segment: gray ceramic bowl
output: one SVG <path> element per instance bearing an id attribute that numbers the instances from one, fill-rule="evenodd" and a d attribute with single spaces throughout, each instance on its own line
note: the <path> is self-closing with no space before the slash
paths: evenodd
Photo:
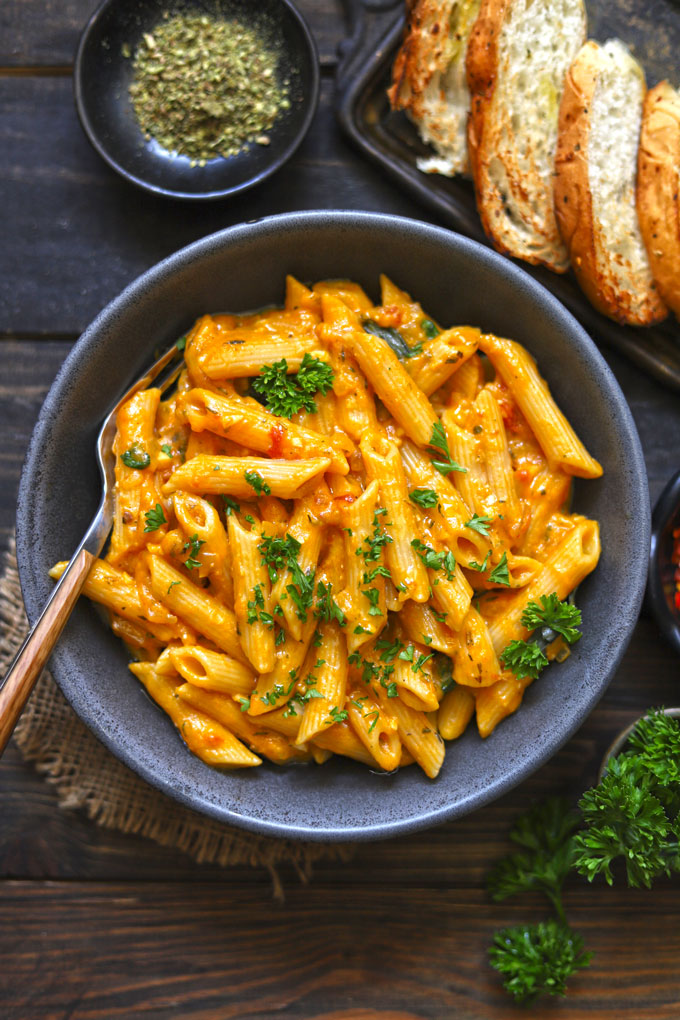
<path id="1" fill-rule="evenodd" d="M 501 795 L 544 763 L 572 735 L 602 695 L 621 658 L 633 629 L 644 589 L 649 545 L 649 502 L 643 458 L 631 414 L 612 373 L 585 332 L 550 294 L 507 260 L 447 230 L 394 216 L 349 212 L 309 212 L 284 215 L 230 228 L 187 247 L 141 276 L 99 315 L 69 355 L 46 399 L 31 442 L 20 486 L 17 533 L 20 574 L 29 618 L 34 621 L 50 590 L 48 567 L 74 550 L 96 507 L 99 492 L 93 445 L 100 420 L 119 394 L 151 358 L 154 349 L 171 343 L 204 311 L 251 309 L 281 300 L 287 271 L 306 281 L 347 275 L 375 294 L 381 270 L 416 297 L 442 323 L 470 322 L 523 342 L 535 356 L 558 401 L 606 472 L 601 480 L 576 485 L 574 507 L 602 522 L 603 554 L 597 570 L 582 586 L 578 595 L 584 618 L 583 637 L 566 663 L 549 669 L 527 692 L 523 707 L 483 743 L 472 727 L 461 740 L 449 745 L 441 775 L 431 782 L 415 767 L 382 776 L 354 763 L 335 759 L 322 767 L 264 767 L 228 774 L 213 771 L 187 752 L 167 717 L 151 702 L 127 668 L 126 652 L 85 599 L 75 610 L 51 663 L 56 680 L 81 718 L 115 755 L 150 783 L 189 806 L 224 821 L 266 834 L 318 840 L 376 839 L 428 826 L 465 814 Z"/>

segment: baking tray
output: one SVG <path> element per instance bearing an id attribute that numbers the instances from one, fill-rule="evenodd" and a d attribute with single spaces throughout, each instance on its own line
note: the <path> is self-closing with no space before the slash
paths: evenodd
<path id="1" fill-rule="evenodd" d="M 354 144 L 448 226 L 490 247 L 476 210 L 473 188 L 470 180 L 420 172 L 415 164 L 418 156 L 431 154 L 404 113 L 391 111 L 386 94 L 394 58 L 404 30 L 404 0 L 343 0 L 349 21 L 349 37 L 341 44 L 336 83 L 336 110 L 340 124 Z M 623 39 L 644 66 L 649 87 L 665 77 L 677 86 L 680 73 L 680 0 L 588 0 L 589 37 L 602 41 L 615 37 Z M 613 348 L 665 385 L 680 392 L 680 324 L 672 317 L 659 326 L 639 328 L 622 326 L 601 315 L 587 301 L 571 272 L 562 276 L 520 261 L 516 262 L 542 283 L 579 319 L 597 343 Z"/>

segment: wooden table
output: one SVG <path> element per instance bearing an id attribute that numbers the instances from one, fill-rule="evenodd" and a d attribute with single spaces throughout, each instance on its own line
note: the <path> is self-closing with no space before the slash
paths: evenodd
<path id="1" fill-rule="evenodd" d="M 58 809 L 55 795 L 10 746 L 0 765 L 0 1016 L 8 1020 L 85 1020 L 93 1017 L 298 1018 L 363 1020 L 508 1018 L 523 1013 L 511 1004 L 485 959 L 492 932 L 498 926 L 543 916 L 540 900 L 492 905 L 483 887 L 487 867 L 507 849 L 507 832 L 514 815 L 533 799 L 555 791 L 577 795 L 594 781 L 603 750 L 615 733 L 649 706 L 679 704 L 679 661 L 644 614 L 609 691 L 580 731 L 546 767 L 494 805 L 458 822 L 406 838 L 358 847 L 350 863 L 321 863 L 308 886 L 285 872 L 286 903 L 273 902 L 270 877 L 263 871 L 198 866 L 182 854 L 98 828 L 78 814 Z M 93 0 L 5 0 L 0 7 L 0 177 L 3 243 L 0 252 L 0 421 L 0 541 L 5 548 L 13 531 L 15 495 L 23 456 L 42 399 L 70 346 L 94 315 L 133 278 L 174 249 L 222 226 L 287 209 L 325 207 L 379 210 L 423 218 L 424 212 L 349 147 L 335 125 L 332 109 L 336 47 L 346 32 L 340 0 L 299 0 L 319 43 L 323 75 L 320 107 L 310 134 L 292 162 L 273 179 L 243 198 L 201 206 L 173 204 L 144 194 L 115 177 L 92 151 L 77 122 L 72 99 L 71 62 L 80 30 L 95 5 Z M 645 1020 L 680 1018 L 680 887 L 663 881 L 651 892 L 591 885 L 577 879 L 567 889 L 568 916 L 596 955 L 592 967 L 573 981 L 567 1000 L 538 1006 L 531 1015 Z M 680 462 L 680 399 L 617 357 L 607 355 L 631 406 L 642 436 L 653 500 Z"/>

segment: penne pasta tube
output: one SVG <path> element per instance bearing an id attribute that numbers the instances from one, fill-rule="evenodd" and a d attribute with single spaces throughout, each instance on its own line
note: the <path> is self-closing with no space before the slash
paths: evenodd
<path id="1" fill-rule="evenodd" d="M 228 539 L 223 525 L 215 508 L 207 501 L 194 494 L 179 491 L 174 493 L 173 502 L 175 514 L 190 547 L 200 544 L 200 548 L 190 553 L 200 561 L 198 576 L 210 578 L 211 592 L 224 601 L 229 607 L 233 606 L 233 584 Z"/>
<path id="2" fill-rule="evenodd" d="M 406 363 L 405 367 L 411 377 L 424 394 L 429 397 L 452 377 L 477 350 L 480 329 L 471 327 L 453 327 L 424 342 L 421 353 L 413 355 Z"/>
<path id="3" fill-rule="evenodd" d="M 318 647 L 310 649 L 311 664 L 304 678 L 307 696 L 313 691 L 314 697 L 308 697 L 297 737 L 298 744 L 305 743 L 316 738 L 319 733 L 343 719 L 347 676 L 347 653 L 345 639 L 336 623 L 322 623 L 319 628 L 320 640 Z"/>
<path id="4" fill-rule="evenodd" d="M 386 513 L 384 520 L 385 533 L 388 537 L 385 552 L 386 560 L 393 582 L 398 589 L 401 585 L 402 594 L 418 602 L 426 602 L 429 597 L 429 586 L 424 566 L 412 547 L 413 538 L 416 533 L 415 519 L 398 448 L 394 442 L 379 434 L 367 433 L 362 437 L 360 448 L 369 479 L 379 482 L 380 498 Z"/>
<path id="5" fill-rule="evenodd" d="M 436 724 L 433 724 L 425 713 L 408 707 L 401 698 L 387 698 L 381 690 L 380 697 L 381 705 L 386 715 L 396 721 L 401 742 L 429 778 L 434 778 L 438 775 L 444 760 L 445 750 L 444 744 L 436 729 Z"/>
<path id="6" fill-rule="evenodd" d="M 164 494 L 170 494 L 178 490 L 215 495 L 221 494 L 244 499 L 253 499 L 258 493 L 270 494 L 285 499 L 299 498 L 306 493 L 309 483 L 329 469 L 331 457 L 321 457 L 292 461 L 274 460 L 252 457 L 234 457 L 198 455 L 175 470 L 163 488 Z"/>
<path id="7" fill-rule="evenodd" d="M 475 400 L 475 406 L 479 413 L 480 445 L 489 485 L 497 501 L 498 513 L 502 515 L 505 528 L 512 534 L 516 534 L 517 526 L 521 523 L 522 509 L 516 490 L 513 470 L 504 423 L 497 403 L 492 393 L 486 389 L 482 389 Z"/>
<path id="8" fill-rule="evenodd" d="M 188 682 L 197 687 L 216 692 L 233 695 L 249 695 L 254 685 L 255 677 L 253 671 L 242 663 L 222 653 L 218 653 L 200 645 L 182 645 L 170 648 L 169 655 L 174 670 Z"/>
<path id="9" fill-rule="evenodd" d="M 299 756 L 299 752 L 291 746 L 287 739 L 277 732 L 268 730 L 259 724 L 255 725 L 230 695 L 207 691 L 186 683 L 177 688 L 177 695 L 185 703 L 216 720 L 232 732 L 255 752 L 268 758 L 277 764 L 283 764 Z"/>
<path id="10" fill-rule="evenodd" d="M 405 660 L 398 656 L 394 659 L 394 670 L 390 678 L 396 685 L 398 689 L 399 696 L 406 704 L 410 703 L 407 694 L 411 694 L 417 701 L 417 707 L 426 712 L 437 711 L 439 704 L 431 669 L 433 653 L 420 645 L 408 644 L 404 652 L 411 655 L 410 660 Z"/>
<path id="11" fill-rule="evenodd" d="M 184 395 L 180 405 L 193 431 L 200 433 L 206 429 L 218 435 L 275 459 L 294 460 L 331 456 L 329 470 L 339 474 L 347 474 L 349 469 L 344 452 L 335 449 L 333 440 L 302 425 L 274 415 L 254 399 L 236 396 L 226 397 L 208 390 L 196 388 Z"/>
<path id="12" fill-rule="evenodd" d="M 501 721 L 519 708 L 522 700 L 524 691 L 530 682 L 529 678 L 519 679 L 512 674 L 505 673 L 498 682 L 478 692 L 475 699 L 475 707 L 478 730 L 481 737 L 486 738 Z"/>
<path id="13" fill-rule="evenodd" d="M 350 758 L 368 766 L 374 766 L 375 760 L 373 756 L 365 747 L 346 719 L 320 731 L 315 738 L 314 742 L 315 746 L 339 755 Z"/>
<path id="14" fill-rule="evenodd" d="M 405 441 L 401 448 L 401 456 L 411 492 L 415 490 L 429 490 L 436 494 L 437 502 L 434 507 L 427 506 L 427 513 L 431 520 L 433 531 L 453 553 L 457 561 L 466 566 L 471 562 L 483 562 L 489 549 L 488 528 L 483 526 L 481 531 L 469 526 L 473 516 L 473 512 L 450 480 L 435 469 L 427 456 L 411 442 Z"/>
<path id="15" fill-rule="evenodd" d="M 504 612 L 489 623 L 489 635 L 498 656 L 513 639 L 525 640 L 528 633 L 521 623 L 521 616 L 529 601 L 537 601 L 543 595 L 547 596 L 555 592 L 560 599 L 564 599 L 596 567 L 600 554 L 599 529 L 597 523 L 581 517 L 575 523 L 572 529 L 554 550 L 544 564 L 542 569 L 526 587 L 513 592 L 511 598 L 504 602 Z"/>
<path id="16" fill-rule="evenodd" d="M 311 512 L 312 500 L 301 500 L 290 521 L 286 533 L 285 538 L 293 548 L 297 547 L 288 564 L 279 569 L 277 578 L 273 583 L 271 598 L 272 607 L 278 606 L 289 632 L 295 640 L 299 641 L 311 610 L 315 573 L 320 552 L 323 533 L 323 527 Z"/>
<path id="17" fill-rule="evenodd" d="M 373 542 L 374 530 L 381 530 L 381 518 L 375 514 L 381 486 L 373 480 L 355 501 L 344 508 L 342 515 L 345 550 L 345 587 L 338 599 L 339 603 L 347 618 L 347 649 L 352 652 L 376 636 L 384 626 L 387 620 L 385 592 L 385 577 L 386 569 L 383 545 Z"/>
<path id="18" fill-rule="evenodd" d="M 439 420 L 428 398 L 418 386 L 384 339 L 357 328 L 352 334 L 349 345 L 361 369 L 382 402 L 410 438 L 419 445 L 426 446 L 430 443 L 435 425 Z"/>
<path id="19" fill-rule="evenodd" d="M 458 634 L 458 644 L 453 657 L 453 672 L 457 684 L 473 688 L 487 687 L 497 682 L 502 672 L 485 620 L 475 608 L 471 606 L 466 615 Z"/>
<path id="20" fill-rule="evenodd" d="M 210 346 L 199 360 L 200 369 L 209 380 L 218 380 L 251 377 L 259 374 L 262 366 L 275 363 L 285 359 L 289 373 L 297 372 L 306 353 L 320 360 L 325 360 L 327 356 L 313 331 L 302 332 L 290 338 L 275 333 L 258 335 L 244 329 L 237 328 L 224 336 L 219 346 Z"/>
<path id="21" fill-rule="evenodd" d="M 398 767 L 401 761 L 402 747 L 397 730 L 396 720 L 387 716 L 383 711 L 379 703 L 368 695 L 356 691 L 348 695 L 346 705 L 350 725 L 378 766 L 386 771 L 391 771 Z"/>
<path id="22" fill-rule="evenodd" d="M 240 523 L 234 513 L 228 517 L 228 529 L 230 552 L 234 575 L 234 611 L 243 652 L 257 674 L 269 673 L 274 668 L 275 656 L 274 633 L 274 619 L 270 612 L 271 602 L 271 586 L 268 572 L 260 553 L 261 535 L 255 530 L 247 531 Z"/>
<path id="23" fill-rule="evenodd" d="M 602 476 L 602 467 L 586 450 L 563 413 L 558 408 L 545 381 L 539 373 L 532 357 L 521 345 L 513 341 L 489 335 L 484 333 L 479 340 L 480 349 L 486 354 L 512 394 L 540 444 L 551 466 L 558 466 L 568 474 L 586 478 L 596 478 Z"/>
<path id="24" fill-rule="evenodd" d="M 182 700 L 177 694 L 177 683 L 155 672 L 153 665 L 144 663 L 131 663 L 129 668 L 143 684 L 150 696 L 166 713 L 177 728 L 189 749 L 208 765 L 232 768 L 257 766 L 262 763 L 260 758 L 246 747 L 227 729 L 216 720 Z"/>
<path id="25" fill-rule="evenodd" d="M 450 740 L 457 739 L 465 730 L 475 711 L 476 700 L 474 695 L 465 687 L 455 686 L 445 694 L 439 707 L 437 719 L 439 731 L 444 740 Z"/>
<path id="26" fill-rule="evenodd" d="M 155 598 L 179 617 L 183 619 L 200 634 L 212 641 L 216 646 L 240 661 L 244 660 L 238 636 L 235 616 L 233 612 L 191 581 L 183 574 L 158 555 L 150 554 L 149 561 L 151 589 Z"/>
<path id="27" fill-rule="evenodd" d="M 401 606 L 399 621 L 406 635 L 410 640 L 423 643 L 429 648 L 443 653 L 451 657 L 456 649 L 458 640 L 451 629 L 443 622 L 445 618 L 428 604 L 420 604 L 409 600 Z"/>
<path id="28" fill-rule="evenodd" d="M 174 616 L 174 624 L 153 623 L 145 616 L 147 607 L 143 605 L 134 578 L 124 571 L 101 559 L 97 559 L 92 565 L 82 591 L 87 597 L 161 641 L 170 641 L 178 636 L 177 618 Z M 57 580 L 62 576 L 68 565 L 68 561 L 61 561 L 49 570 L 50 577 Z"/>

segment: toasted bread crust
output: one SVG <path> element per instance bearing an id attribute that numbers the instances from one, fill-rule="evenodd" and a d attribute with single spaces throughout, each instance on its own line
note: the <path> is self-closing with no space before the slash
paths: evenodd
<path id="1" fill-rule="evenodd" d="M 502 73 L 509 79 L 511 70 L 507 56 L 503 68 L 499 42 L 504 24 L 513 6 L 513 0 L 482 0 L 482 5 L 468 44 L 467 59 L 468 86 L 471 96 L 471 109 L 468 121 L 468 148 L 480 218 L 485 231 L 499 251 L 533 264 L 543 264 L 557 273 L 568 270 L 568 255 L 554 218 L 551 188 L 541 177 L 539 147 L 529 133 L 523 138 L 525 155 L 534 161 L 531 172 L 521 167 L 516 151 L 501 143 L 504 136 L 514 136 L 514 129 L 507 116 L 503 123 L 496 101 L 496 92 Z M 499 185 L 497 169 L 500 161 L 503 185 Z"/>
<path id="2" fill-rule="evenodd" d="M 653 286 L 638 289 L 633 293 L 618 286 L 614 273 L 607 270 L 608 239 L 603 233 L 602 224 L 595 222 L 590 186 L 588 156 L 590 125 L 590 112 L 602 63 L 601 47 L 591 39 L 582 47 L 567 75 L 560 108 L 554 193 L 556 215 L 562 236 L 569 251 L 573 270 L 582 289 L 594 307 L 607 316 L 619 322 L 632 325 L 649 325 L 663 320 L 667 314 L 667 309 Z"/>
<path id="3" fill-rule="evenodd" d="M 665 80 L 647 93 L 644 105 L 638 163 L 637 207 L 641 230 L 648 254 L 651 267 L 660 295 L 680 319 L 680 94 Z"/>
<path id="4" fill-rule="evenodd" d="M 392 109 L 404 109 L 416 125 L 423 140 L 432 145 L 438 155 L 431 160 L 419 161 L 434 164 L 438 172 L 450 175 L 467 172 L 468 166 L 467 145 L 465 131 L 468 103 L 465 75 L 466 22 L 476 10 L 477 0 L 407 0 L 407 29 L 393 66 L 392 84 L 387 93 Z"/>

